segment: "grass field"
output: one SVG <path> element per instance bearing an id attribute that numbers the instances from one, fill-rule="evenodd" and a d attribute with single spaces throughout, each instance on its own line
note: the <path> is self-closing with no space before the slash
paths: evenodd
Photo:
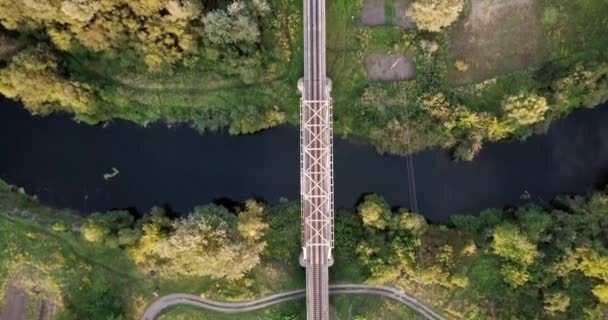
<path id="1" fill-rule="evenodd" d="M 149 300 L 152 284 L 139 274 L 133 265 L 119 252 L 88 245 L 68 234 L 58 234 L 34 222 L 9 216 L 0 211 L 0 253 L 0 282 L 5 290 L 8 278 L 17 276 L 27 269 L 33 270 L 41 275 L 39 279 L 49 279 L 42 285 L 61 288 L 62 308 L 69 311 L 68 319 L 105 319 L 110 315 L 124 314 L 133 316 L 139 313 L 144 305 L 137 304 Z M 119 283 L 130 283 L 126 287 Z M 33 291 L 27 294 L 34 295 Z"/>

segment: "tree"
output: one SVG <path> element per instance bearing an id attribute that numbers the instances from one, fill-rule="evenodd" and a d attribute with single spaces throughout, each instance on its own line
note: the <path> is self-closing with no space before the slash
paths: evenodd
<path id="1" fill-rule="evenodd" d="M 383 198 L 375 194 L 370 194 L 365 197 L 362 203 L 358 206 L 358 210 L 359 214 L 362 218 L 364 225 L 380 230 L 384 230 L 388 226 L 391 216 L 391 209 Z"/>
<path id="2" fill-rule="evenodd" d="M 82 235 L 87 241 L 101 243 L 109 247 L 129 246 L 134 244 L 139 237 L 139 231 L 132 229 L 134 221 L 133 215 L 126 211 L 112 211 L 105 213 L 93 213 L 87 220 L 81 231 Z"/>
<path id="3" fill-rule="evenodd" d="M 54 1 L 47 0 L 33 1 L 20 1 L 0 0 L 0 21 L 7 29 L 19 29 L 25 26 L 29 29 L 46 30 L 54 44 L 61 50 L 70 50 L 74 41 L 97 52 L 124 48 L 125 45 L 133 48 L 139 53 L 151 70 L 155 70 L 167 64 L 173 64 L 197 52 L 196 38 L 200 32 L 196 26 L 202 13 L 202 8 L 199 1 L 187 0 L 136 0 L 132 1 L 120 0 L 76 0 Z"/>
<path id="4" fill-rule="evenodd" d="M 478 132 L 478 131 L 474 130 L 468 133 L 461 142 L 457 144 L 457 145 L 453 152 L 453 157 L 458 160 L 468 161 L 472 161 L 477 154 L 481 151 L 483 144 L 483 135 Z"/>
<path id="5" fill-rule="evenodd" d="M 515 213 L 522 230 L 532 242 L 545 241 L 549 239 L 547 232 L 553 222 L 550 216 L 546 214 L 541 207 L 535 206 L 528 206 L 518 209 Z"/>
<path id="6" fill-rule="evenodd" d="M 270 226 L 263 221 L 264 210 L 265 210 L 263 206 L 252 200 L 247 201 L 245 206 L 245 210 L 238 214 L 238 230 L 241 236 L 245 239 L 249 241 L 256 241 L 263 237 L 265 230 Z"/>
<path id="7" fill-rule="evenodd" d="M 600 302 L 605 304 L 608 303 L 608 284 L 602 284 L 593 288 L 592 293 L 598 298 Z"/>
<path id="8" fill-rule="evenodd" d="M 530 125 L 544 120 L 545 114 L 549 109 L 548 103 L 545 98 L 537 95 L 530 95 L 528 96 L 522 95 L 511 96 L 503 101 L 503 110 L 509 119 L 520 125 Z"/>
<path id="9" fill-rule="evenodd" d="M 552 314 L 559 312 L 565 312 L 570 304 L 570 297 L 566 293 L 562 292 L 557 292 L 546 296 L 544 300 L 544 309 L 547 313 Z"/>
<path id="10" fill-rule="evenodd" d="M 168 237 L 168 233 L 172 226 L 172 221 L 166 217 L 166 213 L 162 208 L 154 207 L 151 211 L 149 216 L 144 218 L 145 222 L 142 227 L 142 235 L 139 239 L 136 245 L 130 248 L 129 254 L 132 260 L 137 264 L 149 269 L 154 268 L 156 261 L 156 247 L 159 241 Z"/>
<path id="11" fill-rule="evenodd" d="M 90 220 L 81 228 L 81 233 L 85 240 L 90 241 L 88 242 L 102 243 L 110 233 L 110 229 L 106 226 L 102 224 Z"/>
<path id="12" fill-rule="evenodd" d="M 461 11 L 463 10 L 465 1 L 463 0 L 417 0 L 410 6 L 408 14 L 417 25 L 418 29 L 434 32 L 438 32 L 450 25 L 457 19 Z"/>
<path id="13" fill-rule="evenodd" d="M 8 67 L 0 70 L 0 93 L 7 97 L 22 100 L 25 105 L 32 113 L 45 115 L 58 110 L 72 110 L 78 114 L 88 114 L 94 111 L 94 98 L 89 88 L 83 84 L 65 79 L 61 76 L 62 70 L 59 60 L 47 46 L 39 45 L 22 51 L 12 58 Z"/>
<path id="14" fill-rule="evenodd" d="M 211 205 L 203 207 L 198 207 L 186 218 L 176 220 L 173 224 L 173 231 L 168 238 L 159 240 L 154 250 L 160 260 L 159 269 L 168 276 L 209 276 L 213 278 L 225 278 L 231 280 L 239 279 L 259 263 L 261 254 L 266 244 L 262 241 L 244 241 L 239 237 L 234 216 L 223 207 L 215 205 Z"/>
<path id="15" fill-rule="evenodd" d="M 508 261 L 512 261 L 525 266 L 531 265 L 538 256 L 538 254 L 536 246 L 528 240 L 526 236 L 515 226 L 511 224 L 503 224 L 496 227 L 492 235 L 493 239 L 491 246 L 495 254 Z"/>
<path id="16" fill-rule="evenodd" d="M 504 260 L 501 269 L 501 273 L 508 284 L 514 287 L 520 286 L 524 284 L 528 281 L 529 277 L 528 269 L 534 262 L 539 255 L 536 245 L 530 242 L 526 236 L 515 226 L 511 224 L 503 224 L 496 227 L 493 232 L 493 239 L 491 246 L 493 252 Z"/>
<path id="17" fill-rule="evenodd" d="M 398 229 L 409 231 L 413 235 L 417 237 L 421 237 L 428 229 L 428 224 L 426 220 L 422 215 L 410 212 L 402 208 L 398 213 L 398 224 L 399 222 Z"/>
<path id="18" fill-rule="evenodd" d="M 231 3 L 226 10 L 217 9 L 207 13 L 202 20 L 205 27 L 205 33 L 210 41 L 214 44 L 219 46 L 228 45 L 238 45 L 241 47 L 253 44 L 259 42 L 260 34 L 257 18 L 266 15 L 269 11 L 269 6 L 264 0 L 253 1 L 246 3 L 238 0 Z"/>

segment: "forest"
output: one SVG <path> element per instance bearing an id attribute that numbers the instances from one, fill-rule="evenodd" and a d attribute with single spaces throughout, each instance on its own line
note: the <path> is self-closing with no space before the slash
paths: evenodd
<path id="1" fill-rule="evenodd" d="M 298 204 L 285 200 L 273 205 L 251 200 L 231 207 L 213 204 L 196 207 L 187 215 L 180 215 L 162 208 L 155 208 L 137 218 L 129 211 L 112 211 L 83 217 L 72 211 L 48 208 L 21 189 L 2 183 L 0 195 L 0 261 L 0 297 L 7 293 L 6 287 L 23 279 L 22 274 L 30 275 L 27 288 L 46 288 L 47 298 L 59 306 L 59 319 L 136 319 L 156 296 L 174 292 L 185 292 L 221 300 L 245 300 L 304 287 L 304 270 L 299 266 L 300 212 Z M 555 319 L 605 319 L 608 313 L 608 190 L 584 196 L 561 196 L 548 203 L 486 210 L 474 215 L 457 215 L 444 222 L 429 222 L 420 215 L 404 209 L 390 207 L 380 195 L 370 194 L 362 198 L 355 210 L 339 210 L 335 224 L 335 265 L 330 269 L 332 283 L 364 283 L 389 285 L 404 290 L 449 318 L 460 319 L 550 318 Z M 332 306 L 337 316 L 351 314 L 363 319 L 401 319 L 413 316 L 407 308 L 385 300 L 360 296 L 340 296 L 333 299 Z M 304 302 L 284 304 L 258 313 L 241 315 L 240 319 L 256 319 L 261 316 L 277 319 L 304 319 Z M 208 319 L 230 319 L 222 315 L 181 307 L 167 311 L 160 319 L 199 319 L 204 313 Z"/>
<path id="2" fill-rule="evenodd" d="M 486 142 L 519 139 L 547 130 L 551 121 L 581 107 L 595 107 L 608 99 L 608 22 L 604 17 L 608 10 L 608 3 L 602 0 L 525 0 L 509 6 L 497 7 L 493 0 L 415 0 L 404 14 L 403 4 L 411 5 L 407 0 L 385 0 L 383 25 L 365 26 L 360 17 L 371 1 L 357 0 L 328 1 L 328 75 L 334 82 L 333 97 L 336 134 L 372 144 L 380 153 L 403 154 L 434 148 L 450 148 L 457 159 L 471 160 Z M 168 124 L 185 123 L 199 130 L 225 130 L 231 134 L 249 134 L 286 123 L 298 125 L 299 95 L 295 86 L 302 73 L 302 21 L 301 2 L 293 0 L 210 1 L 186 0 L 64 0 L 18 1 L 0 0 L 0 94 L 20 101 L 35 115 L 48 115 L 55 112 L 71 112 L 76 120 L 94 124 L 121 118 L 145 125 L 159 120 Z M 407 81 L 379 82 L 368 79 L 365 62 L 370 54 L 397 55 L 414 62 L 415 76 Z M 395 21 L 405 17 L 415 22 L 416 28 L 399 26 Z M 479 12 L 497 12 L 487 20 L 480 20 Z M 481 33 L 466 27 L 480 22 Z"/>

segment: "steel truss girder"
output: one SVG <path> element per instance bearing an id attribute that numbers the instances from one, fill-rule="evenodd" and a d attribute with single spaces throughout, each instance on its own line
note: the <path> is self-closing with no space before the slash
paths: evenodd
<path id="1" fill-rule="evenodd" d="M 302 243 L 304 248 L 317 247 L 326 247 L 330 253 L 334 245 L 334 232 L 333 228 L 334 216 L 333 145 L 332 106 L 331 99 L 323 100 L 311 100 L 301 99 L 300 118 L 301 127 L 300 131 L 301 147 L 301 189 L 302 211 Z"/>

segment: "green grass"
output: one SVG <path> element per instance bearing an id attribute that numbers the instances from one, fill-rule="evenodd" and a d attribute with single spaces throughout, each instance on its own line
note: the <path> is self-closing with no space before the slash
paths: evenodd
<path id="1" fill-rule="evenodd" d="M 538 0 L 539 14 L 543 30 L 545 34 L 545 48 L 551 59 L 564 59 L 587 62 L 595 60 L 606 60 L 608 47 L 608 15 L 608 2 L 600 0 Z"/>
<path id="2" fill-rule="evenodd" d="M 232 315 L 203 310 L 199 308 L 188 306 L 179 306 L 173 307 L 165 311 L 158 318 L 158 320 L 198 320 L 202 319 L 209 320 L 234 320 L 238 319 L 249 320 L 271 319 L 275 320 L 293 320 L 306 319 L 305 314 L 301 311 L 306 309 L 302 302 L 289 302 L 256 312 L 236 314 Z"/>
<path id="3" fill-rule="evenodd" d="M 138 310 L 134 298 L 138 297 L 148 300 L 151 296 L 151 283 L 137 272 L 135 268 L 121 252 L 86 244 L 70 234 L 58 234 L 32 221 L 11 217 L 0 211 L 0 283 L 6 283 L 7 278 L 25 266 L 39 270 L 61 288 L 65 307 L 70 312 L 66 319 L 79 318 L 104 319 L 111 314 L 124 314 L 134 317 Z"/>

